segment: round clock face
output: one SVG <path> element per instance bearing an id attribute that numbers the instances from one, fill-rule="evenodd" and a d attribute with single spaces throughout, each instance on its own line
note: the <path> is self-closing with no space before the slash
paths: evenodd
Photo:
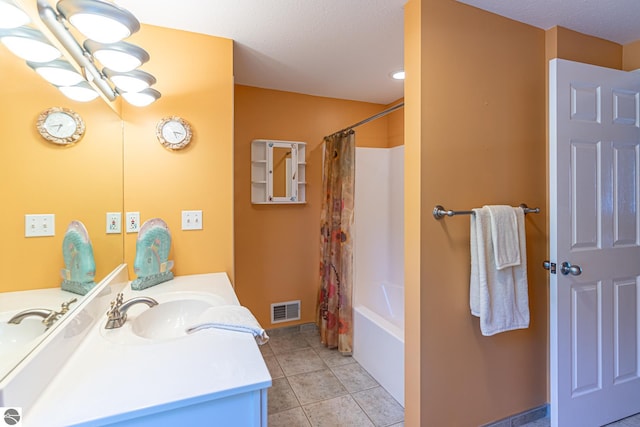
<path id="1" fill-rule="evenodd" d="M 81 139 L 84 134 L 85 126 L 81 117 L 76 113 L 68 109 L 57 107 L 53 107 L 41 113 L 38 119 L 37 128 L 42 137 L 49 141 L 57 144 L 66 145 L 72 144 Z"/>
<path id="2" fill-rule="evenodd" d="M 157 130 L 157 136 L 162 145 L 170 149 L 180 149 L 185 147 L 191 141 L 192 134 L 190 125 L 184 120 L 178 117 L 169 117 L 163 119 L 158 123 Z"/>

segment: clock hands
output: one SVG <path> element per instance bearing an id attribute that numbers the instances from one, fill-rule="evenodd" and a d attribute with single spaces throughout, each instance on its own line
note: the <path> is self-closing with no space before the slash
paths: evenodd
<path id="1" fill-rule="evenodd" d="M 192 137 L 191 127 L 186 121 L 176 116 L 164 117 L 156 126 L 156 135 L 160 143 L 166 148 L 173 150 L 181 149 L 188 145 Z"/>

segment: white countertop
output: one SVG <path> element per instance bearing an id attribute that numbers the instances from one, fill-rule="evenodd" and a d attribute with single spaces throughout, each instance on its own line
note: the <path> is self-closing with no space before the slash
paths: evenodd
<path id="1" fill-rule="evenodd" d="M 98 322 L 31 408 L 23 408 L 23 424 L 30 427 L 45 426 L 49 427 L 82 424 L 91 425 L 117 421 L 196 403 L 269 387 L 271 378 L 255 340 L 251 334 L 215 329 L 205 329 L 182 338 L 152 343 L 134 343 L 118 344 L 104 335 L 106 317 Z M 132 291 L 128 285 L 123 291 L 125 301 L 134 296 L 158 297 L 167 292 L 181 291 L 213 293 L 224 298 L 226 304 L 240 304 L 225 273 L 213 273 L 180 277 L 141 291 Z M 129 321 L 148 307 L 141 304 L 129 309 Z"/>
<path id="2" fill-rule="evenodd" d="M 37 346 L 50 331 L 46 331 L 41 317 L 31 317 L 26 319 L 19 325 L 6 326 L 6 322 L 17 313 L 29 309 L 47 309 L 59 311 L 62 304 L 76 298 L 78 301 L 70 305 L 70 311 L 75 309 L 83 297 L 58 288 L 48 288 L 32 290 L 8 292 L 0 294 L 0 322 L 5 323 L 4 327 L 11 327 L 19 330 L 25 327 L 25 336 L 34 336 L 30 339 L 13 344 L 8 337 L 0 337 L 0 381 L 8 373 L 33 349 Z M 31 335 L 35 332 L 40 335 Z"/>

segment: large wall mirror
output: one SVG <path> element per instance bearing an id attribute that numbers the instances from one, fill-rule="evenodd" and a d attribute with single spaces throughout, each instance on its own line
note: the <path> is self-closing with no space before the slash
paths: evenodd
<path id="1" fill-rule="evenodd" d="M 62 281 L 61 270 L 65 267 L 62 252 L 62 243 L 68 224 L 76 219 L 85 225 L 91 240 L 96 265 L 95 278 L 96 284 L 123 261 L 123 234 L 106 234 L 106 212 L 123 212 L 122 120 L 101 98 L 85 104 L 71 101 L 29 68 L 25 62 L 12 55 L 4 46 L 0 44 L 0 129 L 2 133 L 0 148 L 0 197 L 2 204 L 0 227 L 0 323 L 0 382 L 56 325 L 31 339 L 22 347 L 13 347 L 6 329 L 6 319 L 30 299 L 23 296 L 37 289 L 59 290 Z M 56 144 L 46 140 L 39 134 L 36 124 L 39 114 L 52 107 L 70 108 L 81 117 L 87 127 L 84 136 L 73 145 Z M 25 237 L 25 214 L 55 214 L 55 235 L 51 237 Z M 70 313 L 84 297 L 70 293 L 60 297 L 69 300 L 77 296 L 78 301 L 70 307 Z M 54 307 L 26 307 L 36 308 L 61 309 L 59 304 Z M 19 336 L 21 331 L 17 328 L 10 333 Z"/>

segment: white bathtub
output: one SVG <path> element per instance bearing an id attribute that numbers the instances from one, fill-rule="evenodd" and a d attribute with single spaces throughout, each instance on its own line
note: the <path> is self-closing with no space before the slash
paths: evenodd
<path id="1" fill-rule="evenodd" d="M 380 284 L 369 286 L 370 293 L 361 298 L 360 304 L 354 306 L 354 334 L 353 357 L 368 372 L 404 407 L 404 287 L 391 284 Z"/>

